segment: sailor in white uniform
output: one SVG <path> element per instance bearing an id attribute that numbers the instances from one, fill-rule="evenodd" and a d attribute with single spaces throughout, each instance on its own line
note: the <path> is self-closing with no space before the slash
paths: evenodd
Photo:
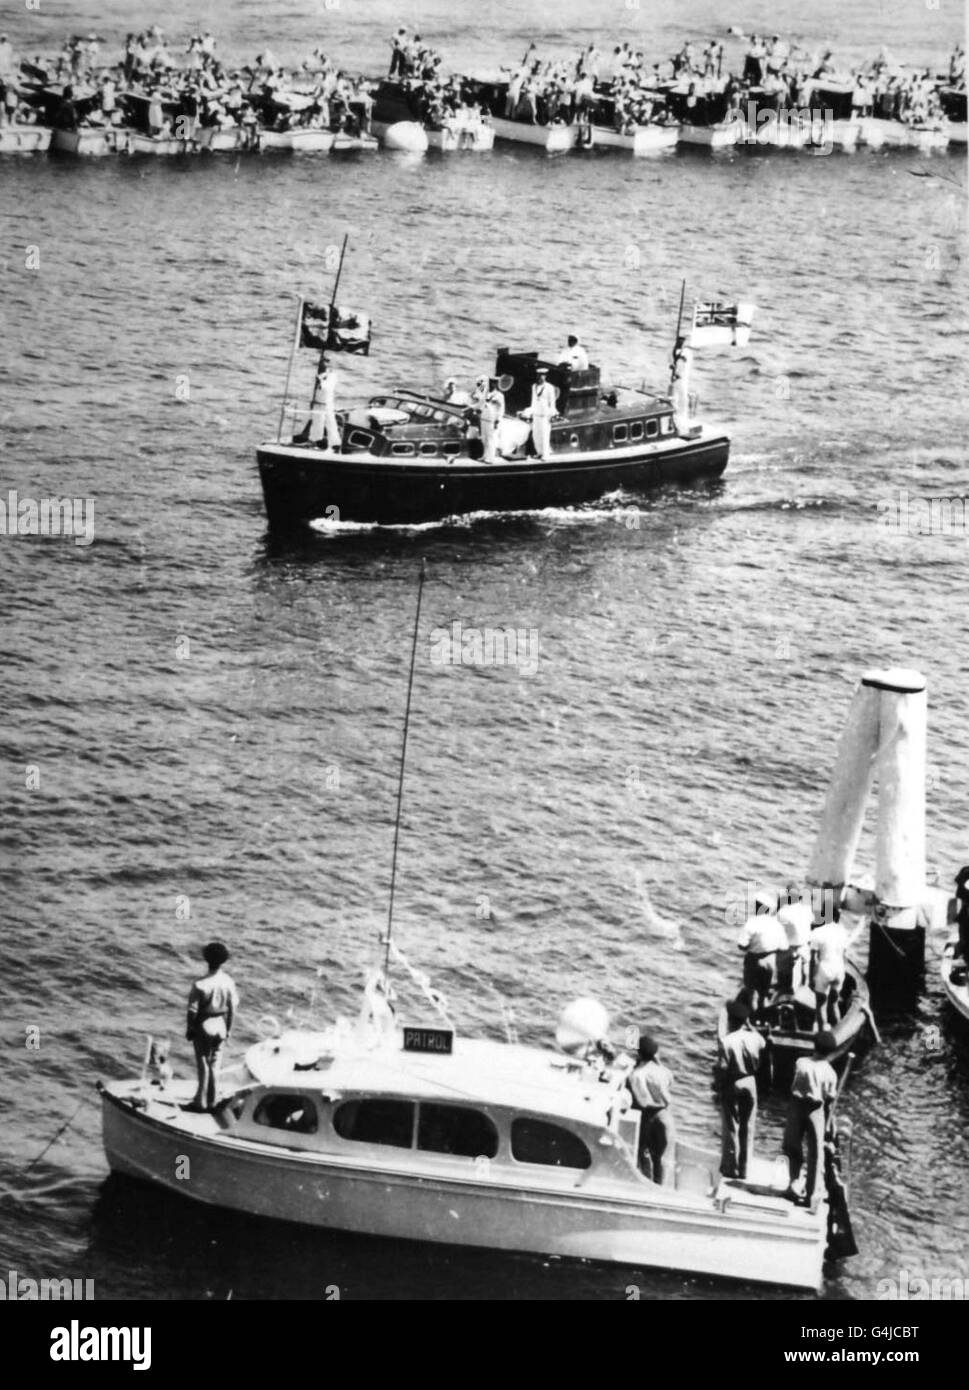
<path id="1" fill-rule="evenodd" d="M 671 387 L 674 425 L 678 433 L 685 433 L 689 426 L 690 412 L 689 408 L 690 378 L 693 354 L 685 339 L 681 338 L 677 340 L 673 354 Z"/>
<path id="2" fill-rule="evenodd" d="M 496 462 L 499 449 L 499 439 L 500 427 L 505 415 L 505 401 L 503 393 L 499 388 L 497 378 L 491 377 L 489 381 L 489 388 L 481 407 L 481 435 L 483 446 L 483 461 L 488 464 Z"/>
<path id="3" fill-rule="evenodd" d="M 589 358 L 584 348 L 579 341 L 578 337 L 574 335 L 568 335 L 567 345 L 559 359 L 560 365 L 568 365 L 572 370 L 579 371 L 589 370 Z"/>
<path id="4" fill-rule="evenodd" d="M 532 427 L 532 437 L 537 455 L 541 460 L 547 460 L 551 454 L 551 422 L 556 410 L 556 394 L 554 386 L 547 380 L 548 369 L 544 367 L 536 368 L 538 380 L 533 384 L 530 411 Z"/>
<path id="5" fill-rule="evenodd" d="M 459 388 L 455 377 L 449 377 L 445 383 L 443 399 L 449 404 L 456 407 L 466 407 L 472 404 L 471 396 L 464 390 Z"/>
<path id="6" fill-rule="evenodd" d="M 310 439 L 314 442 L 320 442 L 325 435 L 327 447 L 333 452 L 340 452 L 341 434 L 335 411 L 335 397 L 338 380 L 338 373 L 328 365 L 325 358 L 321 358 L 316 387 L 317 402 L 313 411 L 313 418 Z"/>

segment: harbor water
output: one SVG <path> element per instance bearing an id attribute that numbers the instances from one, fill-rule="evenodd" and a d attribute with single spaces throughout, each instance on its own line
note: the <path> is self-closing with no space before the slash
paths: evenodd
<path id="1" fill-rule="evenodd" d="M 549 1042 L 563 1004 L 590 994 L 609 1008 L 615 1030 L 648 1023 L 675 1074 L 680 1129 L 715 1148 L 720 1128 L 711 1086 L 716 1008 L 739 981 L 737 934 L 751 886 L 802 878 L 843 720 L 860 671 L 875 664 L 917 667 L 929 680 L 928 863 L 942 886 L 969 857 L 969 782 L 965 752 L 969 457 L 964 158 L 897 151 L 829 155 L 746 149 L 636 160 L 600 152 L 558 158 L 507 146 L 487 155 L 2 161 L 5 221 L 1 496 L 93 500 L 93 541 L 0 536 L 5 635 L 0 663 L 5 1151 L 0 1159 L 0 1271 L 94 1279 L 98 1297 L 138 1298 L 426 1297 L 621 1298 L 632 1284 L 646 1296 L 777 1298 L 779 1292 L 649 1271 L 388 1243 L 251 1221 L 107 1178 L 94 1082 L 140 1069 L 147 1034 L 172 1038 L 176 1070 L 191 1070 L 182 1009 L 204 940 L 224 938 L 243 1000 L 233 1057 L 273 1018 L 350 1014 L 386 921 L 401 731 L 419 563 L 427 562 L 401 830 L 395 929 L 401 949 L 447 997 L 459 1031 L 502 1035 L 509 1018 L 522 1041 Z M 372 356 L 339 361 L 342 403 L 397 384 L 431 388 L 488 369 L 497 346 L 554 351 L 576 330 L 608 381 L 665 385 L 680 294 L 750 298 L 759 306 L 749 349 L 696 354 L 700 414 L 729 427 L 732 461 L 720 484 L 568 510 L 399 531 L 334 526 L 285 547 L 267 536 L 254 448 L 276 432 L 297 295 L 326 296 L 343 233 L 351 239 L 340 298 L 374 318 Z M 828 1298 L 874 1298 L 908 1275 L 969 1277 L 969 1048 L 942 1011 L 938 938 L 929 938 L 925 985 L 914 1013 L 880 1019 L 884 1042 L 856 1068 L 841 1108 L 854 1125 L 851 1207 L 860 1253 L 826 1281 Z M 424 35 L 458 65 L 492 67 L 546 36 L 561 48 L 632 37 L 665 55 L 686 37 L 677 7 L 491 6 L 475 26 L 436 0 L 419 13 Z M 320 24 L 219 1 L 204 12 L 227 54 L 243 56 L 270 42 L 282 61 L 323 45 L 353 69 L 376 71 L 399 16 L 386 1 L 318 7 Z M 958 36 L 939 9 L 823 1 L 806 23 L 794 5 L 749 5 L 741 19 L 854 55 L 887 45 L 915 61 L 943 61 Z M 21 16 L 11 39 L 91 28 L 120 41 L 131 24 L 121 3 Z M 440 629 L 516 629 L 519 660 L 501 665 L 442 663 Z M 174 3 L 160 19 L 170 33 L 195 32 L 198 10 Z M 779 1149 L 781 1107 L 766 1106 L 759 1144 Z M 723 31 L 717 6 L 694 6 L 694 33 Z M 313 361 L 299 355 L 292 396 L 308 399 Z M 401 977 L 407 1017 L 426 1022 L 429 1008 Z"/>

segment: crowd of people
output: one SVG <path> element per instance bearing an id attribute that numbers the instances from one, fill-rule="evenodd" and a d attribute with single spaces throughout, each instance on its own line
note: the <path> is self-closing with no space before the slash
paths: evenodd
<path id="1" fill-rule="evenodd" d="M 851 111 L 917 125 L 940 119 L 939 87 L 965 89 L 965 52 L 960 43 L 942 73 L 897 63 L 884 49 L 874 60 L 840 66 L 830 50 L 810 52 L 776 35 L 743 35 L 734 30 L 731 37 L 743 60 L 738 73 L 728 69 L 722 40 L 688 41 L 674 54 L 658 62 L 626 42 L 601 51 L 593 42 L 575 56 L 542 58 L 533 42 L 516 65 L 503 69 L 503 97 L 494 115 L 532 124 L 606 122 L 624 134 L 649 123 L 730 118 L 752 99 L 783 109 L 798 109 L 812 84 L 851 91 Z M 352 131 L 368 128 L 376 80 L 350 75 L 318 48 L 296 67 L 285 68 L 268 47 L 241 68 L 221 60 L 217 39 L 207 30 L 175 43 L 156 25 L 127 37 L 112 53 L 101 35 L 71 36 L 54 56 L 17 57 L 6 35 L 0 36 L 0 122 L 29 124 L 51 120 L 53 95 L 63 103 L 58 120 L 97 126 L 131 124 L 157 136 L 200 126 L 284 129 L 297 125 Z M 387 80 L 400 85 L 418 119 L 433 127 L 445 125 L 458 111 L 477 112 L 476 84 L 447 72 L 441 53 L 402 27 L 392 37 Z"/>

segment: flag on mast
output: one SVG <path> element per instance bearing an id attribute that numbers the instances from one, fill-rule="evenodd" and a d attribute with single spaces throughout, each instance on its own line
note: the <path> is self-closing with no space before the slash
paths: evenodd
<path id="1" fill-rule="evenodd" d="M 688 344 L 694 348 L 723 346 L 744 347 L 749 343 L 752 321 L 756 306 L 749 302 L 706 301 L 694 303 L 692 325 L 688 335 Z"/>
<path id="2" fill-rule="evenodd" d="M 321 305 L 303 302 L 299 336 L 300 347 L 330 352 L 347 352 L 368 356 L 371 342 L 371 322 L 369 316 L 359 312 L 327 304 Z"/>

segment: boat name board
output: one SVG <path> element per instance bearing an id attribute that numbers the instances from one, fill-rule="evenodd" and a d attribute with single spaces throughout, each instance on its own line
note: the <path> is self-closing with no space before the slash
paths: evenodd
<path id="1" fill-rule="evenodd" d="M 452 1029 L 420 1027 L 404 1027 L 403 1032 L 403 1050 L 407 1052 L 452 1054 L 454 1034 Z"/>

